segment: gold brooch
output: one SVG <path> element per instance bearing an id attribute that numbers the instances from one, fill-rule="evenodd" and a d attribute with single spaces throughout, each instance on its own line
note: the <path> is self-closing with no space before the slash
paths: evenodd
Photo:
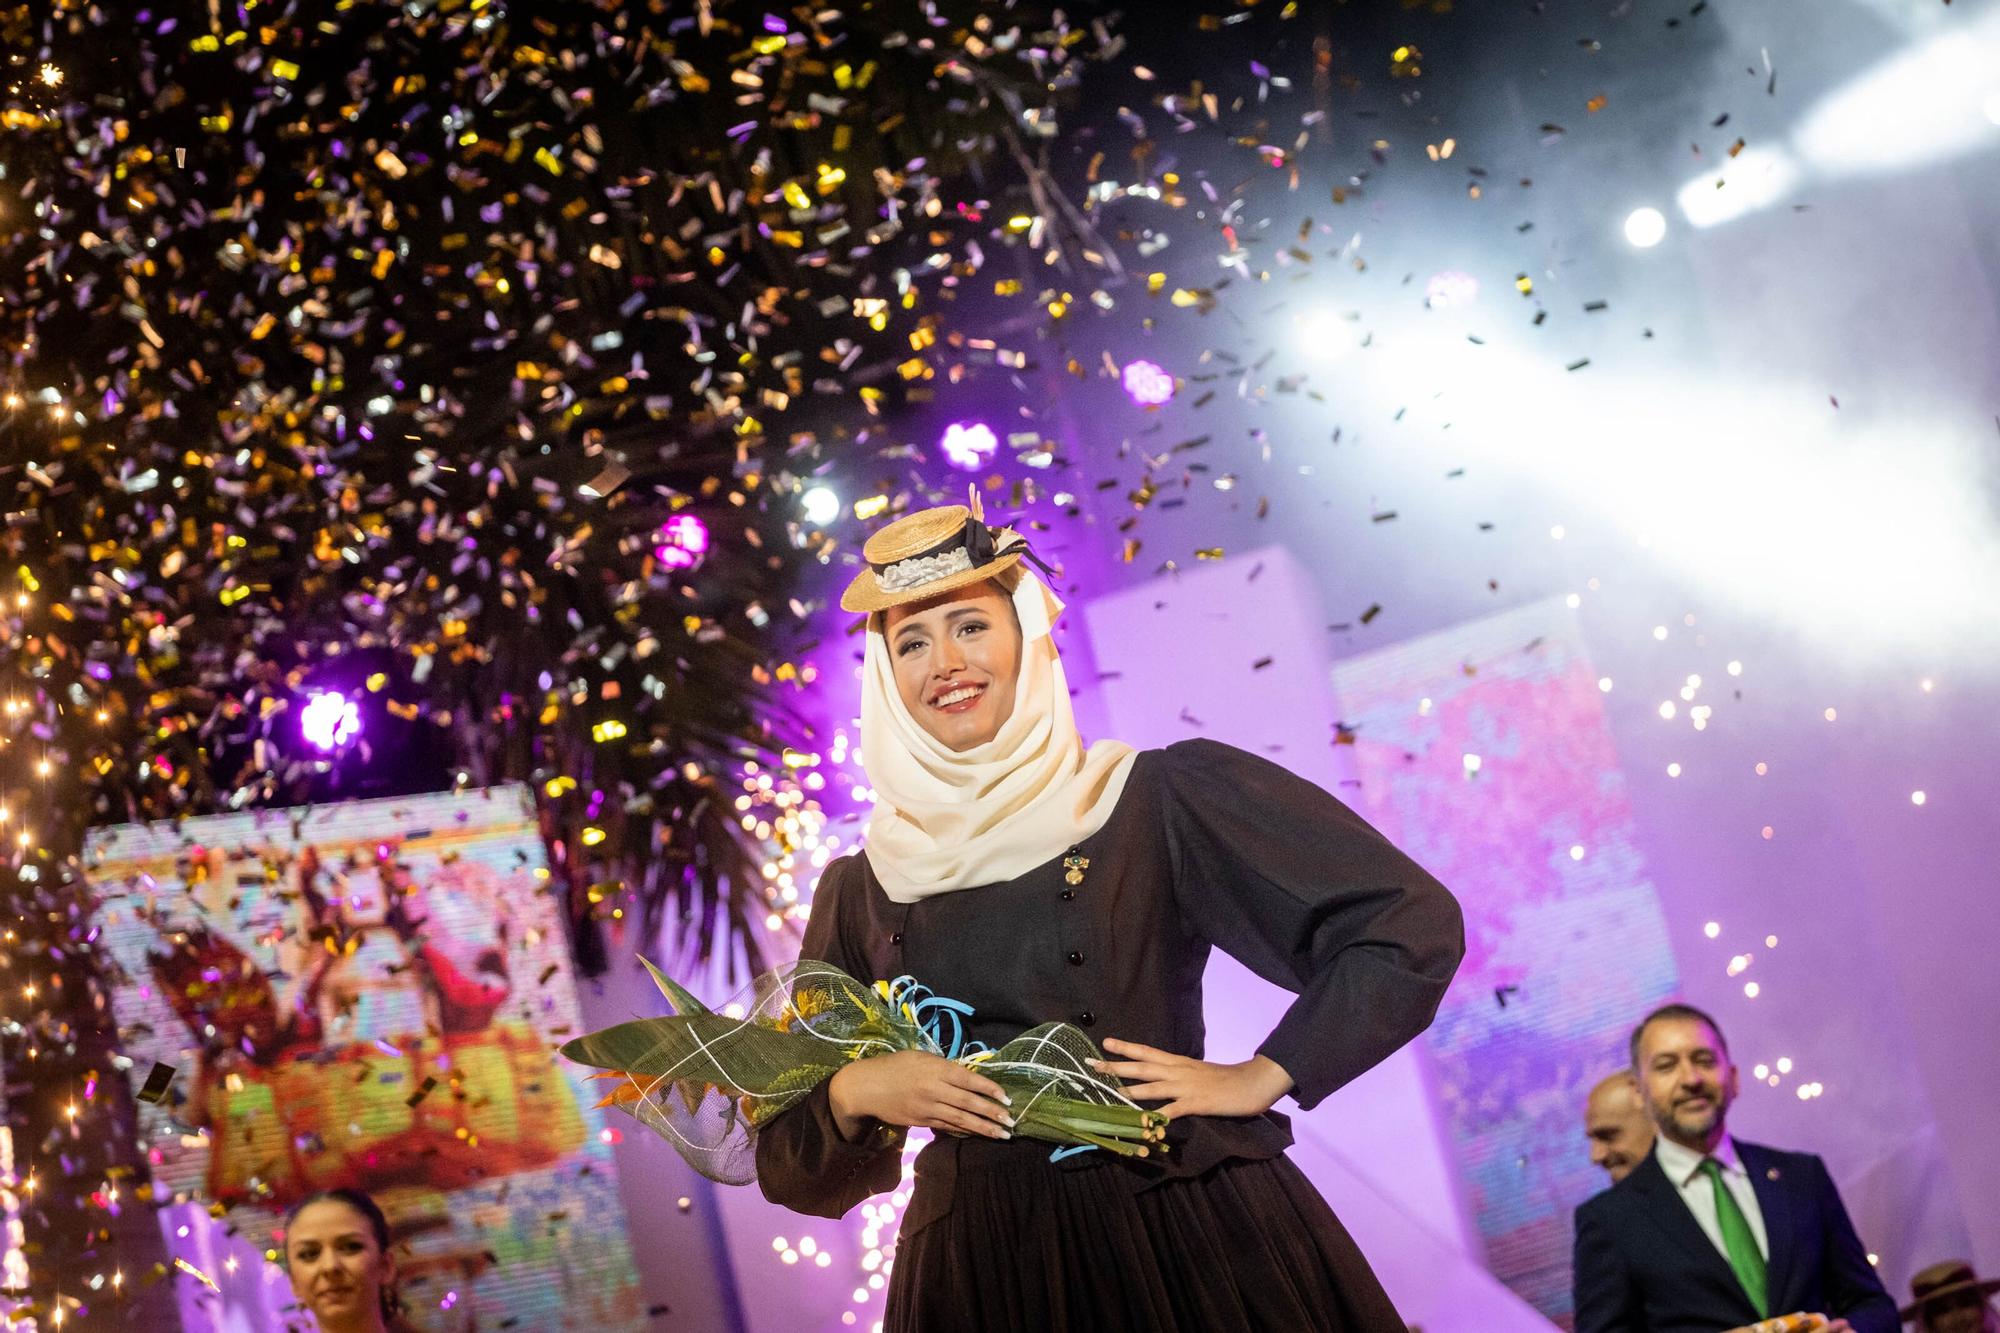
<path id="1" fill-rule="evenodd" d="M 1065 881 L 1073 886 L 1083 883 L 1084 873 L 1090 863 L 1088 858 L 1082 857 L 1074 847 L 1063 859 L 1065 870 Z"/>

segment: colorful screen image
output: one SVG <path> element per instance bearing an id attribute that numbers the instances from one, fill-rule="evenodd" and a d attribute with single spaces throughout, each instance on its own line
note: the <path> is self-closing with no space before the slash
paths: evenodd
<path id="1" fill-rule="evenodd" d="M 1338 662 L 1332 676 L 1343 717 L 1352 729 L 1358 788 L 1348 795 L 1360 813 L 1454 889 L 1464 910 L 1468 952 L 1426 1040 L 1437 1068 L 1443 1105 L 1470 1210 L 1492 1273 L 1553 1321 L 1572 1317 L 1572 1210 L 1606 1183 L 1581 1146 L 1580 1114 L 1591 1085 L 1627 1064 L 1624 1044 L 1633 1021 L 1679 989 L 1658 891 L 1649 878 L 1595 669 L 1573 612 L 1549 599 Z"/>
<path id="2" fill-rule="evenodd" d="M 505 788 L 97 829 L 85 847 L 115 1012 L 136 1093 L 158 1062 L 175 1070 L 163 1097 L 139 1100 L 155 1191 L 220 1206 L 239 1237 L 266 1249 L 290 1204 L 313 1191 L 338 1186 L 368 1190 L 389 1216 L 411 1320 L 422 1328 L 641 1328 L 644 1316 L 603 1120 L 584 1071 L 555 1056 L 554 1047 L 582 1029 L 563 928 L 550 895 L 544 849 L 526 788 Z"/>

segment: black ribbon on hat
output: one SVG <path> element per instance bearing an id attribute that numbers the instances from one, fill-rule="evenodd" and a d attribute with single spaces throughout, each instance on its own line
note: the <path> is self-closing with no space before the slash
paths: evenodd
<path id="1" fill-rule="evenodd" d="M 999 545 L 996 530 L 977 518 L 968 516 L 964 528 L 933 547 L 895 561 L 880 563 L 870 562 L 871 569 L 879 576 L 895 565 L 905 561 L 926 559 L 963 548 L 973 569 L 981 568 L 1007 555 L 1019 553 L 1023 559 L 1040 570 L 1051 580 L 1057 577 L 1055 570 L 1032 551 L 1025 539 L 1016 534 L 1003 546 Z"/>

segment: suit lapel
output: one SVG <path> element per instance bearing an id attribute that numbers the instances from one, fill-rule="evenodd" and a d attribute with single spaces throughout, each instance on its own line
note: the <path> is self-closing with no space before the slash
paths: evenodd
<path id="1" fill-rule="evenodd" d="M 1752 1184 L 1762 1216 L 1768 1245 L 1767 1288 L 1774 1310 L 1789 1308 L 1779 1303 L 1791 1289 L 1794 1262 L 1800 1252 L 1797 1234 L 1799 1222 L 1793 1203 L 1794 1194 L 1803 1181 L 1794 1180 L 1782 1170 L 1774 1155 L 1759 1146 L 1736 1140 L 1736 1149 Z"/>
<path id="2" fill-rule="evenodd" d="M 1752 1308 L 1727 1260 L 1708 1237 L 1655 1156 L 1650 1154 L 1633 1172 L 1623 1185 L 1639 1190 L 1649 1198 L 1644 1211 L 1662 1231 L 1680 1246 L 1741 1302 L 1745 1311 Z"/>

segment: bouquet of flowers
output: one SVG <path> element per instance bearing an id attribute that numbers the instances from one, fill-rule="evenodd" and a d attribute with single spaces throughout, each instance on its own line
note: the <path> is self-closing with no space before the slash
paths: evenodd
<path id="1" fill-rule="evenodd" d="M 908 976 L 867 986 L 825 962 L 805 960 L 759 977 L 742 1019 L 714 1012 L 646 961 L 673 1014 L 627 1022 L 573 1039 L 560 1049 L 568 1059 L 606 1071 L 594 1077 L 619 1081 L 602 1103 L 627 1111 L 672 1143 L 697 1171 L 724 1184 L 754 1181 L 754 1132 L 852 1061 L 905 1050 L 923 1050 L 965 1064 L 1006 1089 L 1016 1135 L 1057 1144 L 1056 1156 L 1095 1148 L 1136 1158 L 1167 1151 L 1164 1115 L 1141 1108 L 1123 1093 L 1119 1079 L 1089 1067 L 1101 1052 L 1080 1030 L 1061 1022 L 1038 1026 L 995 1049 L 962 1039 L 968 1005 L 939 996 Z"/>

